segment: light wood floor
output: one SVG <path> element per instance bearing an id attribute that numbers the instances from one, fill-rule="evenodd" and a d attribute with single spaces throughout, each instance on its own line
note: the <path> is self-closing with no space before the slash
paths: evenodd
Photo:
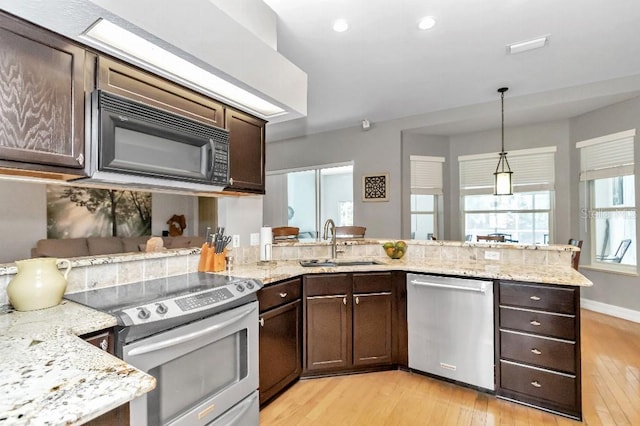
<path id="1" fill-rule="evenodd" d="M 493 396 L 418 375 L 400 371 L 381 372 L 329 378 L 301 380 L 261 411 L 260 426 L 281 425 L 464 425 L 580 425 L 578 422 L 521 405 L 497 399 Z M 582 365 L 583 417 L 585 425 L 640 425 L 640 325 L 590 311 L 582 310 Z"/>

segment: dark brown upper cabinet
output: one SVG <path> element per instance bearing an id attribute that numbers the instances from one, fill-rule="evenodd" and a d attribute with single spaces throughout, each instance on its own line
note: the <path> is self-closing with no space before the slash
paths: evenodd
<path id="1" fill-rule="evenodd" d="M 210 125 L 222 128 L 224 127 L 224 109 L 223 105 L 208 97 L 155 75 L 132 66 L 101 55 L 98 59 L 98 87 L 103 90 L 176 114 Z"/>
<path id="2" fill-rule="evenodd" d="M 229 132 L 230 146 L 230 174 L 230 186 L 226 188 L 231 191 L 250 192 L 264 194 L 265 190 L 265 121 L 227 107 L 226 114 L 226 128 Z"/>
<path id="3" fill-rule="evenodd" d="M 86 93 L 92 91 L 93 71 L 86 58 L 86 50 L 63 37 L 0 12 L 0 120 L 0 167 L 4 169 L 19 169 L 32 172 L 44 172 L 59 173 L 58 179 L 84 176 L 85 150 L 85 103 Z"/>

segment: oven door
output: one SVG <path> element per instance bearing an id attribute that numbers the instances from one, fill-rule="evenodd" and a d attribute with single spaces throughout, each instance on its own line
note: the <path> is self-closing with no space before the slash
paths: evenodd
<path id="1" fill-rule="evenodd" d="M 198 321 L 134 342 L 123 347 L 123 359 L 130 364 L 154 376 L 157 380 L 156 389 L 132 401 L 130 421 L 131 425 L 206 425 L 254 393 L 258 387 L 258 302 L 253 302 Z"/>

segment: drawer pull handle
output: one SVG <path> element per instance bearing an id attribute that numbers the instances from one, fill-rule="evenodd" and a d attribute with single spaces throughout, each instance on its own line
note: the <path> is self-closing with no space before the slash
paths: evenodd
<path id="1" fill-rule="evenodd" d="M 530 296 L 530 299 L 534 301 L 538 301 L 542 299 L 541 298 L 537 296 Z"/>
<path id="2" fill-rule="evenodd" d="M 541 323 L 535 320 L 531 320 L 533 321 L 530 321 L 530 324 L 534 326 L 540 326 L 541 324 Z"/>
<path id="3" fill-rule="evenodd" d="M 541 388 L 543 386 L 536 380 L 535 380 L 531 382 L 531 385 L 537 388 Z"/>
<path id="4" fill-rule="evenodd" d="M 260 326 L 264 327 L 264 318 L 260 318 L 259 321 Z"/>
<path id="5" fill-rule="evenodd" d="M 536 348 L 532 348 L 534 349 L 531 349 L 531 351 L 533 354 L 540 355 L 542 354 L 542 352 Z"/>
<path id="6" fill-rule="evenodd" d="M 281 298 L 285 298 L 287 295 L 287 293 L 286 292 L 283 292 L 279 293 L 279 294 Z"/>

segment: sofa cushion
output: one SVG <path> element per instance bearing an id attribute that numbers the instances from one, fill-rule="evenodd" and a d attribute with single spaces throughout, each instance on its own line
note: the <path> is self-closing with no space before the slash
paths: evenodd
<path id="1" fill-rule="evenodd" d="M 86 238 L 69 238 L 67 239 L 42 239 L 37 242 L 35 250 L 37 257 L 52 257 L 63 258 L 72 257 L 87 256 L 90 254 Z"/>
<path id="2" fill-rule="evenodd" d="M 107 254 L 122 253 L 124 249 L 123 244 L 121 238 L 117 237 L 87 237 L 87 243 L 89 250 L 89 255 L 100 255 Z"/>
<path id="3" fill-rule="evenodd" d="M 143 251 L 146 246 L 147 240 L 152 237 L 148 235 L 147 236 L 129 237 L 122 237 L 123 248 L 123 252 L 138 252 Z"/>

